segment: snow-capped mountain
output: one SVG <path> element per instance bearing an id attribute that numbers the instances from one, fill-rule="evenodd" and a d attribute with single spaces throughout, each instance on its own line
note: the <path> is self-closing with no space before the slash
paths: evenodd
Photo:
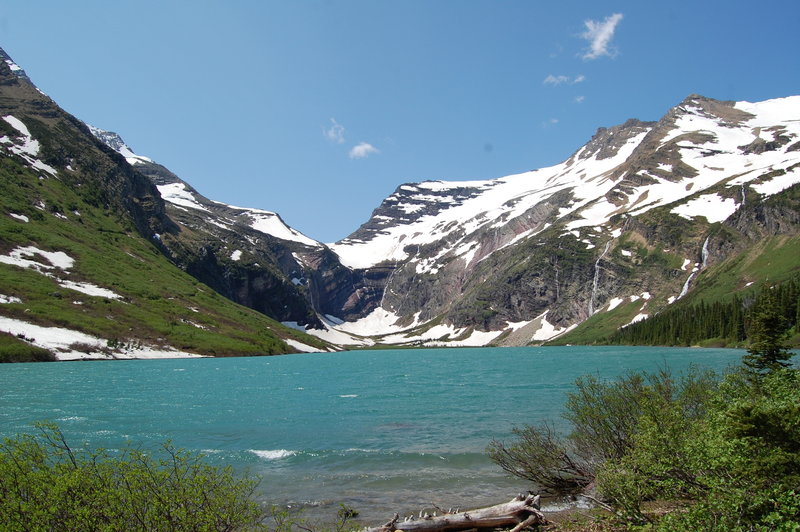
<path id="1" fill-rule="evenodd" d="M 189 273 L 230 299 L 297 328 L 314 328 L 320 336 L 331 336 L 343 343 L 361 343 L 357 339 L 327 330 L 336 322 L 346 319 L 356 319 L 374 308 L 374 302 L 380 298 L 380 273 L 348 269 L 340 264 L 336 255 L 325 245 L 288 226 L 277 213 L 260 209 L 237 207 L 208 199 L 179 177 L 149 158 L 135 154 L 117 134 L 89 126 L 96 137 L 121 155 L 156 186 L 167 206 L 167 213 L 177 225 L 177 230 L 159 234 L 158 238 L 171 260 Z"/>
<path id="2" fill-rule="evenodd" d="M 0 50 L 0 163 L 0 345 L 0 361 L 185 357 L 227 355 L 259 355 L 328 349 L 325 343 L 279 324 L 260 313 L 235 305 L 175 266 L 166 256 L 171 252 L 160 240 L 171 241 L 185 229 L 171 219 L 157 186 L 137 169 L 153 163 L 130 152 L 120 141 L 115 150 L 97 140 L 83 123 L 65 111 L 30 82 L 24 72 Z M 292 303 L 287 296 L 281 307 Z"/>
<path id="3" fill-rule="evenodd" d="M 149 176 L 156 185 L 163 199 L 179 210 L 191 209 L 204 212 L 209 219 L 214 213 L 218 219 L 216 221 L 224 226 L 245 226 L 269 236 L 288 241 L 296 242 L 315 247 L 323 245 L 285 224 L 277 213 L 258 209 L 237 207 L 210 200 L 199 194 L 195 189 L 162 166 L 157 164 L 150 158 L 136 154 L 117 133 L 104 130 L 87 124 L 93 135 L 107 145 L 125 157 L 127 162 L 132 165 L 141 165 L 140 171 Z"/>
<path id="4" fill-rule="evenodd" d="M 356 233 L 332 246 L 347 267 L 366 268 L 383 263 L 412 262 L 420 274 L 437 270 L 454 257 L 459 257 L 465 267 L 488 256 L 496 250 L 537 234 L 546 226 L 564 221 L 567 230 L 608 225 L 612 217 L 624 214 L 634 217 L 653 208 L 677 202 L 671 212 L 687 218 L 704 215 L 709 222 L 721 222 L 733 213 L 742 201 L 740 195 L 724 196 L 726 191 L 751 184 L 757 193 L 771 195 L 799 181 L 800 173 L 794 170 L 763 182 L 762 175 L 772 171 L 785 171 L 800 161 L 795 143 L 800 141 L 800 96 L 757 103 L 741 102 L 729 105 L 695 96 L 687 99 L 658 123 L 633 122 L 601 132 L 568 160 L 555 166 L 492 180 L 464 182 L 431 181 L 400 186 Z M 558 203 L 559 209 L 543 223 L 523 229 L 531 224 L 521 221 L 537 206 Z M 489 246 L 473 236 L 487 229 L 500 229 L 519 220 L 513 231 L 497 231 L 498 239 Z M 438 242 L 446 242 L 433 257 L 421 258 L 417 250 Z M 725 190 L 699 194 L 721 183 Z"/>
<path id="5" fill-rule="evenodd" d="M 657 122 L 628 121 L 623 125 L 601 130 L 567 161 L 552 167 L 486 181 L 456 182 L 435 181 L 402 185 L 374 211 L 370 220 L 351 236 L 331 246 L 346 266 L 356 269 L 391 269 L 379 309 L 359 330 L 396 335 L 393 339 L 486 343 L 525 327 L 528 335 L 523 340 L 544 340 L 581 322 L 618 299 L 644 301 L 638 318 L 681 295 L 698 268 L 724 259 L 723 242 L 714 242 L 715 225 L 727 221 L 749 202 L 760 202 L 800 182 L 800 96 L 755 103 L 717 101 L 695 95 L 687 98 Z M 645 279 L 655 274 L 642 267 L 639 246 L 660 247 L 677 267 L 659 272 L 673 283 Z M 657 242 L 651 237 L 671 224 L 687 228 L 680 242 Z M 646 222 L 657 224 L 646 235 L 636 226 Z M 559 270 L 558 262 L 568 261 L 570 273 Z M 420 332 L 433 319 L 438 327 Z M 564 249 L 570 249 L 569 256 L 556 260 Z M 412 331 L 397 338 L 399 328 Z M 638 277 L 636 291 L 628 285 Z M 699 242 L 691 234 L 705 235 Z"/>
<path id="6" fill-rule="evenodd" d="M 184 181 L 150 159 L 135 154 L 118 136 L 92 127 L 92 132 L 156 185 L 180 231 L 158 236 L 173 261 L 229 298 L 338 344 L 369 343 L 440 345 L 524 344 L 551 339 L 576 327 L 598 313 L 615 312 L 617 326 L 646 317 L 689 293 L 704 270 L 741 252 L 753 238 L 770 237 L 782 232 L 796 233 L 796 223 L 785 211 L 771 210 L 766 223 L 754 214 L 769 198 L 795 186 L 800 179 L 800 96 L 755 103 L 721 102 L 693 94 L 656 122 L 630 120 L 619 126 L 600 128 L 594 137 L 567 160 L 555 166 L 485 181 L 406 183 L 380 204 L 363 227 L 338 243 L 325 245 L 287 226 L 275 212 L 231 206 L 205 198 Z M 780 231 L 771 226 L 777 218 L 783 221 Z"/>

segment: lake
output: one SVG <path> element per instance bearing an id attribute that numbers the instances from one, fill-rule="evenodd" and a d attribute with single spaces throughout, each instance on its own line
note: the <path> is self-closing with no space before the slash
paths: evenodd
<path id="1" fill-rule="evenodd" d="M 559 423 L 566 392 L 572 390 L 575 378 L 586 373 L 609 379 L 629 371 L 652 370 L 667 366 L 677 373 L 692 365 L 720 370 L 737 363 L 744 351 L 722 349 L 612 347 L 554 347 L 385 350 L 266 357 L 188 359 L 0 365 L 0 436 L 31 432 L 31 422 L 42 420 L 56 421 L 72 444 L 115 449 L 129 441 L 154 447 L 170 438 L 176 446 L 204 452 L 214 464 L 229 464 L 263 478 L 259 495 L 274 503 L 307 505 L 310 516 L 334 518 L 340 502 L 355 507 L 368 522 L 383 523 L 396 511 L 406 515 L 432 505 L 467 508 L 506 501 L 532 486 L 508 476 L 486 458 L 484 448 L 493 439 L 508 439 L 514 426 L 548 421 Z"/>

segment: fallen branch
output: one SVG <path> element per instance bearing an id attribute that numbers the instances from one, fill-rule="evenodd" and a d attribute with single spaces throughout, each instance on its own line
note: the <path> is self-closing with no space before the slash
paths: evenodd
<path id="1" fill-rule="evenodd" d="M 539 496 L 530 496 L 519 495 L 507 503 L 463 512 L 447 513 L 441 516 L 422 514 L 417 518 L 410 516 L 401 521 L 399 515 L 395 514 L 394 518 L 385 524 L 378 527 L 366 528 L 364 532 L 393 532 L 398 530 L 408 532 L 437 532 L 454 531 L 485 528 L 492 528 L 513 526 L 513 532 L 518 532 L 528 527 L 539 524 L 546 524 L 547 522 L 540 510 Z"/>

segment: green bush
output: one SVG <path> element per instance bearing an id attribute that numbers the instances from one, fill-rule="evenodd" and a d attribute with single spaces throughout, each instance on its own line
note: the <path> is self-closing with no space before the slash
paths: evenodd
<path id="1" fill-rule="evenodd" d="M 630 375 L 605 384 L 590 376 L 577 380 L 577 391 L 569 395 L 566 417 L 574 428 L 566 438 L 559 438 L 546 426 L 514 430 L 518 440 L 509 446 L 494 441 L 489 448 L 489 456 L 509 472 L 532 481 L 547 491 L 577 491 L 593 485 L 594 495 L 605 502 L 624 526 L 643 526 L 648 530 L 698 530 L 711 531 L 800 530 L 800 370 L 783 367 L 772 358 L 755 372 L 752 366 L 743 366 L 718 383 L 708 374 L 694 372 L 679 380 L 662 371 L 656 374 Z M 657 517 L 652 510 L 653 503 L 673 507 L 677 504 L 682 508 Z"/>
<path id="2" fill-rule="evenodd" d="M 11 362 L 34 362 L 51 361 L 55 360 L 55 356 L 48 350 L 31 345 L 7 333 L 0 332 L 0 363 Z"/>
<path id="3" fill-rule="evenodd" d="M 636 433 L 640 430 L 639 421 L 644 417 L 658 417 L 662 411 L 674 410 L 686 419 L 695 419 L 705 412 L 704 405 L 715 385 L 716 379 L 712 372 L 701 372 L 693 369 L 679 380 L 665 370 L 650 374 L 630 374 L 612 381 L 602 381 L 592 375 L 576 379 L 576 391 L 568 393 L 564 417 L 573 428 L 566 437 L 561 437 L 548 424 L 513 429 L 517 440 L 508 445 L 496 440 L 489 444 L 487 451 L 491 459 L 509 473 L 533 482 L 547 493 L 562 494 L 577 493 L 594 481 L 597 470 L 609 461 L 622 458 L 634 450 Z"/>
<path id="4" fill-rule="evenodd" d="M 39 423 L 39 433 L 5 440 L 0 446 L 0 530 L 53 531 L 121 531 L 125 530 L 226 531 L 261 528 L 262 509 L 252 496 L 257 483 L 253 479 L 236 477 L 230 468 L 218 468 L 204 464 L 202 456 L 177 449 L 167 442 L 157 455 L 135 448 L 127 448 L 116 454 L 101 450 L 93 452 L 72 450 L 57 426 Z"/>

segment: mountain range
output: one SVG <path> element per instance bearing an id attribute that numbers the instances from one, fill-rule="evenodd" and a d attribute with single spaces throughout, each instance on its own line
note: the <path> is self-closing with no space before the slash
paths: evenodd
<path id="1" fill-rule="evenodd" d="M 798 184 L 800 180 L 800 95 L 761 102 L 724 102 L 692 94 L 655 122 L 630 121 L 600 130 L 567 160 L 551 167 L 484 181 L 431 181 L 402 184 L 374 210 L 369 220 L 344 240 L 326 245 L 286 225 L 276 212 L 227 205 L 202 196 L 188 182 L 152 159 L 137 154 L 116 134 L 82 123 L 38 90 L 10 57 L 0 51 L 0 176 L 3 198 L 0 208 L 0 308 L 0 350 L 39 353 L 38 357 L 77 358 L 284 353 L 379 345 L 524 345 L 547 342 L 592 342 L 628 324 L 693 299 L 712 300 L 790 278 L 798 273 Z"/>

